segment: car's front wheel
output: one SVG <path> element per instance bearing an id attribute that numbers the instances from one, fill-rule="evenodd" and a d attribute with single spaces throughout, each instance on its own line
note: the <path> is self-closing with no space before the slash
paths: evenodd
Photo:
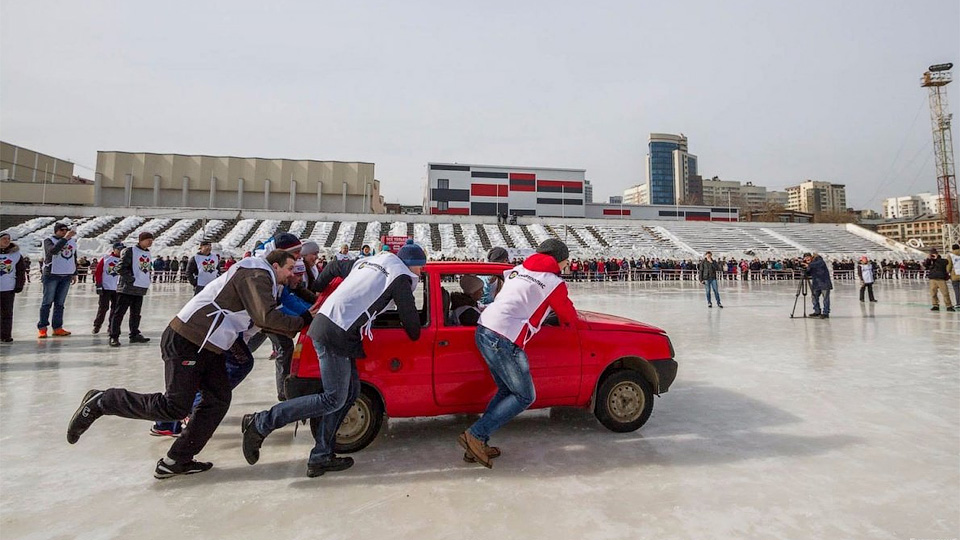
<path id="1" fill-rule="evenodd" d="M 335 448 L 335 452 L 346 454 L 356 452 L 368 446 L 378 435 L 384 421 L 384 411 L 379 397 L 371 390 L 364 387 L 360 395 L 344 419 L 337 433 Z M 311 431 L 315 438 L 319 425 L 319 419 L 313 417 L 310 421 Z"/>
<path id="2" fill-rule="evenodd" d="M 607 428 L 615 432 L 631 432 L 640 428 L 649 418 L 652 412 L 653 404 L 653 392 L 649 383 L 639 371 L 625 369 L 610 374 L 601 383 L 596 400 L 594 413 L 597 419 Z"/>

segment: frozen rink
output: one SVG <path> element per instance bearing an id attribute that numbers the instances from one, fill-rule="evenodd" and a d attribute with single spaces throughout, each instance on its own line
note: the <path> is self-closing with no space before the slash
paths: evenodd
<path id="1" fill-rule="evenodd" d="M 463 463 L 455 436 L 471 422 L 465 417 L 390 421 L 377 441 L 357 455 L 354 468 L 314 479 L 305 478 L 306 457 L 312 442 L 308 429 L 283 428 L 266 440 L 259 465 L 248 467 L 240 451 L 240 415 L 270 406 L 276 396 L 268 346 L 259 349 L 254 373 L 236 390 L 231 411 L 199 459 L 215 463 L 212 472 L 158 482 L 151 473 L 171 442 L 149 436 L 149 423 L 108 417 L 99 420 L 75 447 L 65 443 L 66 424 L 86 389 L 120 386 L 142 391 L 161 391 L 163 378 L 157 343 L 163 327 L 190 294 L 187 285 L 157 285 L 145 301 L 143 329 L 151 344 L 109 349 L 106 335 L 90 335 L 96 300 L 92 284 L 74 286 L 67 301 L 66 322 L 72 338 L 34 339 L 40 288 L 36 282 L 18 297 L 13 344 L 0 347 L 0 536 L 5 539 L 102 538 L 394 539 L 548 538 L 552 540 L 635 538 L 956 538 L 960 527 L 960 313 L 930 313 L 925 282 L 877 284 L 878 304 L 860 304 L 852 282 L 837 283 L 831 320 L 790 319 L 795 283 L 722 284 L 724 310 L 706 308 L 701 289 L 693 284 L 572 284 L 575 306 L 634 318 L 666 328 L 674 343 L 680 368 L 672 390 L 656 400 L 651 420 L 638 433 L 616 434 L 604 429 L 586 410 L 527 412 L 491 440 L 505 451 L 492 471 Z"/>

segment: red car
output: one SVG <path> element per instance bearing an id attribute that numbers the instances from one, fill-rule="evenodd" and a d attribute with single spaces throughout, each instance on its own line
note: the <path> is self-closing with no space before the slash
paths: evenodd
<path id="1" fill-rule="evenodd" d="M 500 277 L 512 266 L 501 264 L 454 262 L 431 262 L 426 265 L 416 295 L 422 323 L 421 338 L 412 342 L 400 326 L 396 311 L 382 313 L 374 322 L 374 339 L 363 344 L 368 357 L 357 362 L 363 391 L 337 434 L 337 451 L 346 453 L 361 450 L 375 439 L 386 417 L 422 417 L 483 412 L 497 388 L 474 341 L 475 327 L 451 325 L 448 315 L 450 294 L 459 290 L 458 278 L 465 274 Z M 652 411 L 654 395 L 666 392 L 676 376 L 677 366 L 671 341 L 662 329 L 624 318 L 580 310 L 575 331 L 560 330 L 554 314 L 525 348 L 536 389 L 536 399 L 531 408 L 566 407 L 592 408 L 598 421 L 614 432 L 633 432 L 646 422 Z M 286 396 L 295 397 L 321 391 L 318 359 L 304 328 L 300 335 L 286 385 Z"/>

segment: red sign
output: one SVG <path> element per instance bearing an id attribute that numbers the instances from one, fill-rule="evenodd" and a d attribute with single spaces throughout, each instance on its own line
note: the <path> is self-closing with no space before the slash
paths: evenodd
<path id="1" fill-rule="evenodd" d="M 408 237 L 406 236 L 381 236 L 381 243 L 386 246 L 389 246 L 391 252 L 396 253 L 404 246 Z"/>

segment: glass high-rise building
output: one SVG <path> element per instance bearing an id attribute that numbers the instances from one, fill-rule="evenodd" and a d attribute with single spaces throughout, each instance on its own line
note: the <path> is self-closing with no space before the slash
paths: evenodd
<path id="1" fill-rule="evenodd" d="M 678 135 L 657 133 L 651 133 L 649 138 L 647 162 L 647 181 L 650 204 L 677 204 L 686 201 L 690 192 L 690 179 L 698 174 L 697 156 L 688 153 L 687 139 L 683 134 Z"/>

